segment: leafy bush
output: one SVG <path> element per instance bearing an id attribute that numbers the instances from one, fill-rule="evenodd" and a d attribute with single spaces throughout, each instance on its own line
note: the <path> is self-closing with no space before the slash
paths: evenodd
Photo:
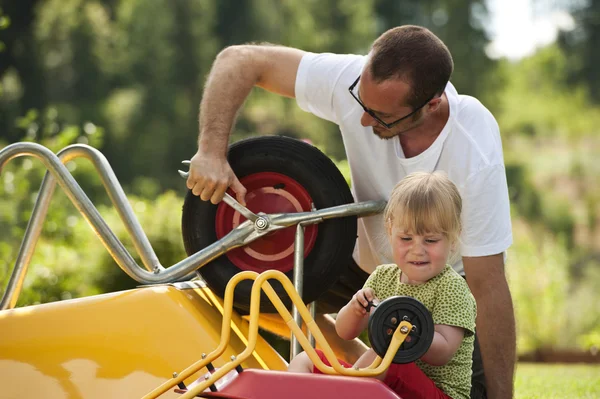
<path id="1" fill-rule="evenodd" d="M 523 353 L 544 348 L 580 348 L 587 342 L 585 337 L 600 327 L 600 321 L 596 305 L 600 302 L 600 294 L 596 286 L 599 276 L 597 270 L 587 269 L 590 274 L 584 282 L 575 281 L 569 272 L 569 253 L 564 242 L 556 239 L 550 234 L 531 229 L 522 219 L 513 220 L 514 244 L 510 250 L 507 265 L 507 272 L 514 303 L 517 322 L 518 352 Z"/>

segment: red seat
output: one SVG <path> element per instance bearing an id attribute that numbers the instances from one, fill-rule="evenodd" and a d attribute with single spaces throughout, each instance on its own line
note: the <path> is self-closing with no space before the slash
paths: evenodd
<path id="1" fill-rule="evenodd" d="M 373 378 L 324 375 L 320 374 L 304 374 L 255 369 L 245 369 L 240 375 L 218 392 L 203 392 L 201 397 L 212 398 L 249 399 L 319 399 L 346 398 L 367 399 L 371 398 L 384 399 L 401 399 L 398 395 L 382 382 Z"/>

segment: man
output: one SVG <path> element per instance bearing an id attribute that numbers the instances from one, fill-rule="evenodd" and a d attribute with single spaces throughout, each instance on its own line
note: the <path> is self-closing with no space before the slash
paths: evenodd
<path id="1" fill-rule="evenodd" d="M 254 86 L 288 97 L 295 97 L 300 108 L 339 125 L 350 166 L 353 185 L 352 190 L 356 201 L 386 199 L 396 183 L 411 172 L 443 170 L 458 187 L 463 198 L 463 226 L 459 260 L 453 264 L 454 269 L 465 276 L 478 306 L 477 331 L 485 372 L 485 380 L 478 349 L 474 355 L 472 397 L 487 397 L 494 398 L 512 398 L 515 357 L 515 331 L 512 301 L 504 273 L 504 253 L 512 243 L 508 193 L 499 131 L 496 121 L 486 108 L 474 98 L 459 95 L 449 81 L 453 66 L 451 55 L 445 45 L 427 29 L 415 26 L 402 26 L 387 31 L 375 41 L 368 56 L 307 53 L 297 49 L 273 46 L 251 45 L 228 47 L 219 54 L 208 78 L 200 110 L 199 150 L 192 159 L 187 186 L 203 200 L 218 203 L 229 186 L 234 190 L 239 201 L 243 203 L 246 191 L 235 176 L 226 159 L 228 140 L 237 112 Z M 390 262 L 390 248 L 383 240 L 383 224 L 380 217 L 359 218 L 358 237 L 354 258 L 361 269 L 348 268 L 353 277 L 341 276 L 342 283 L 354 282 L 350 292 L 357 292 L 366 277 L 377 265 Z"/>

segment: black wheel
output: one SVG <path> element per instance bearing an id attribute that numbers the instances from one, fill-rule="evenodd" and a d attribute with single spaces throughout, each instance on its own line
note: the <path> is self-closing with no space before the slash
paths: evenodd
<path id="1" fill-rule="evenodd" d="M 393 363 L 409 363 L 418 359 L 426 353 L 432 343 L 434 332 L 433 320 L 429 311 L 421 302 L 414 298 L 405 296 L 397 296 L 388 298 L 380 303 L 370 317 L 368 327 L 368 336 L 372 347 L 378 356 L 384 357 L 391 342 L 392 337 L 399 323 L 405 319 L 413 325 L 413 330 L 409 333 L 410 341 L 404 340 L 393 359 Z"/>
<path id="2" fill-rule="evenodd" d="M 277 213 L 310 211 L 312 207 L 320 209 L 354 202 L 345 179 L 331 160 L 314 146 L 295 139 L 279 136 L 263 136 L 239 141 L 230 146 L 228 156 L 229 163 L 240 181 L 248 190 L 246 197 L 247 206 L 252 212 Z M 331 219 L 305 228 L 304 294 L 302 299 L 307 303 L 312 302 L 331 287 L 345 268 L 351 264 L 357 231 L 356 216 Z M 237 248 L 201 267 L 199 273 L 213 291 L 223 298 L 226 285 L 233 276 L 244 269 L 260 272 L 270 269 L 281 270 L 292 280 L 293 276 L 295 225 L 262 237 L 245 247 Z M 188 191 L 183 207 L 182 226 L 184 245 L 188 256 L 201 250 L 224 236 L 246 219 L 223 202 L 216 205 L 201 200 Z M 234 297 L 234 306 L 243 313 L 248 311 L 252 281 L 244 281 L 237 286 Z M 273 280 L 272 285 L 287 306 L 291 306 L 291 301 L 279 283 Z M 261 312 L 274 312 L 274 307 L 264 293 L 261 299 Z M 236 197 L 230 189 L 228 193 Z"/>

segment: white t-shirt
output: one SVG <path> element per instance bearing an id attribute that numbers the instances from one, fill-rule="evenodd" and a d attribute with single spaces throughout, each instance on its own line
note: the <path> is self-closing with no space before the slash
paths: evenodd
<path id="1" fill-rule="evenodd" d="M 447 123 L 433 144 L 421 154 L 411 158 L 405 158 L 399 139 L 383 140 L 376 136 L 370 127 L 363 127 L 360 122 L 363 110 L 350 94 L 348 88 L 361 73 L 368 56 L 306 53 L 302 58 L 296 78 L 295 93 L 298 105 L 304 110 L 338 125 L 341 131 L 351 173 L 353 197 L 358 202 L 372 200 L 388 199 L 393 188 L 402 178 L 413 172 L 443 170 L 458 188 L 463 200 L 463 230 L 461 235 L 460 255 L 470 257 L 486 256 L 504 252 L 512 243 L 512 235 L 509 200 L 499 127 L 491 113 L 475 98 L 459 94 L 450 82 L 445 89 L 450 111 Z M 370 274 L 379 265 L 393 262 L 390 245 L 385 235 L 382 214 L 358 219 L 358 236 L 354 257 L 360 267 Z M 464 274 L 461 258 L 452 267 L 459 273 Z"/>

